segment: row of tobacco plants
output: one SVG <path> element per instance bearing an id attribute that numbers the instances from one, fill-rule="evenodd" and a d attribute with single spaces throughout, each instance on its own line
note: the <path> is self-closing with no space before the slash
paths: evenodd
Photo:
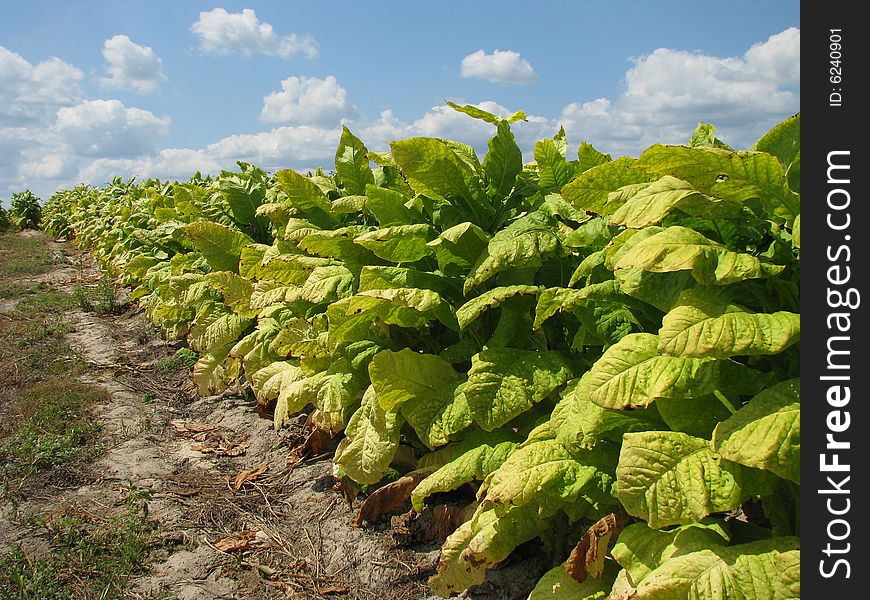
<path id="1" fill-rule="evenodd" d="M 535 540 L 557 565 L 538 581 L 532 599 L 799 598 L 799 172 L 799 115 L 783 121 L 747 151 L 733 151 L 702 124 L 685 146 L 654 145 L 636 158 L 612 159 L 584 142 L 571 160 L 563 131 L 534 145 L 534 162 L 525 164 L 510 127 L 523 112 L 503 118 L 466 105 L 454 109 L 491 124 L 494 132 L 482 161 L 470 146 L 443 139 L 415 138 L 392 142 L 389 152 L 371 152 L 345 127 L 335 157 L 335 173 L 266 172 L 241 162 L 239 171 L 177 183 L 120 181 L 101 189 L 80 187 L 56 194 L 45 207 L 42 223 L 52 235 L 73 237 L 131 292 L 169 339 L 183 339 L 200 357 L 191 373 L 202 394 L 214 394 L 239 381 L 273 409 L 277 429 L 295 412 L 309 410 L 309 425 L 340 440 L 334 458 L 334 474 L 368 491 L 404 475 L 415 511 L 468 495 L 467 519 L 445 540 L 431 589 L 448 597 L 478 584 L 519 545 Z"/>

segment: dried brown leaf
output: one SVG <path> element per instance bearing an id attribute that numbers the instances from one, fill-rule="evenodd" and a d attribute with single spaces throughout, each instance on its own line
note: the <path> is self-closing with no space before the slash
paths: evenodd
<path id="1" fill-rule="evenodd" d="M 371 494 L 361 505 L 352 522 L 354 527 L 360 527 L 363 521 L 371 522 L 381 515 L 399 509 L 410 497 L 411 492 L 425 477 L 434 472 L 435 468 L 427 468 L 410 472 L 399 479 L 381 487 Z"/>
<path id="2" fill-rule="evenodd" d="M 565 564 L 566 571 L 578 582 L 582 582 L 588 577 L 601 578 L 604 568 L 604 562 L 610 541 L 628 522 L 628 516 L 625 512 L 610 513 L 592 525 L 584 534 L 570 555 Z"/>
<path id="3" fill-rule="evenodd" d="M 234 481 L 233 489 L 237 493 L 245 483 L 251 481 L 255 480 L 268 471 L 269 467 L 265 464 L 261 464 L 251 469 L 244 470 L 238 473 Z"/>

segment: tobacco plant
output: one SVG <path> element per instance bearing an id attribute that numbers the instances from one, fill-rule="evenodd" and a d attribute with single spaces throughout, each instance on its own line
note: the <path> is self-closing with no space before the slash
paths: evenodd
<path id="1" fill-rule="evenodd" d="M 210 179 L 197 175 L 186 183 L 116 181 L 102 189 L 83 187 L 57 194 L 45 209 L 125 285 L 169 338 L 184 339 L 199 356 L 192 375 L 202 394 L 214 394 L 239 381 L 273 410 L 276 429 L 292 414 L 313 406 L 308 425 L 338 439 L 334 475 L 368 491 L 399 474 L 412 476 L 411 506 L 419 512 L 471 489 L 465 520 L 445 541 L 431 588 L 440 595 L 456 595 L 480 583 L 522 543 L 538 543 L 555 561 L 531 594 L 532 599 L 799 598 L 799 211 L 799 115 L 783 121 L 747 151 L 735 151 L 716 138 L 713 126 L 701 124 L 686 146 L 653 145 L 637 158 L 612 158 L 584 142 L 571 160 L 564 131 L 535 144 L 532 162 L 524 164 L 510 125 L 526 117 L 521 111 L 503 118 L 471 106 L 450 106 L 492 125 L 494 132 L 482 161 L 471 146 L 438 138 L 413 138 L 392 142 L 389 152 L 372 152 L 344 127 L 332 172 L 268 174 L 248 164 Z"/>

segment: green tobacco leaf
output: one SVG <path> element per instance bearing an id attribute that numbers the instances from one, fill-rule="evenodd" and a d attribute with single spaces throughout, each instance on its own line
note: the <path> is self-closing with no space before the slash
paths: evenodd
<path id="1" fill-rule="evenodd" d="M 501 271 L 542 266 L 544 259 L 548 258 L 556 252 L 559 242 L 551 218 L 538 211 L 521 217 L 494 235 L 483 252 L 476 261 L 464 285 L 466 295 L 473 287 L 486 281 Z"/>
<path id="2" fill-rule="evenodd" d="M 741 203 L 754 198 L 759 199 L 766 211 L 790 222 L 800 211 L 800 198 L 786 186 L 783 166 L 775 156 L 761 152 L 742 152 L 736 153 L 716 148 L 655 145 L 645 151 L 638 160 L 637 167 L 662 175 L 669 174 L 684 180 L 706 194 Z"/>
<path id="3" fill-rule="evenodd" d="M 230 352 L 232 344 L 227 345 L 205 354 L 198 359 L 192 370 L 191 378 L 201 396 L 208 396 L 221 393 L 228 387 L 229 377 L 223 365 L 224 360 Z"/>
<path id="4" fill-rule="evenodd" d="M 294 382 L 304 377 L 302 370 L 295 364 L 285 361 L 277 361 L 254 372 L 250 379 L 252 388 L 258 401 L 263 404 L 278 398 L 282 390 Z"/>
<path id="5" fill-rule="evenodd" d="M 432 249 L 426 243 L 435 236 L 434 230 L 430 225 L 420 224 L 398 225 L 367 232 L 355 238 L 353 242 L 371 250 L 377 257 L 396 263 L 408 263 L 415 262 L 432 253 Z"/>
<path id="6" fill-rule="evenodd" d="M 501 517 L 492 510 L 485 511 L 478 509 L 474 516 L 449 536 L 442 547 L 440 560 L 435 573 L 428 581 L 433 592 L 444 597 L 450 597 L 482 582 L 487 571 L 506 559 L 517 546 L 534 538 L 549 527 L 548 521 L 539 519 L 533 511 L 520 507 L 511 509 Z"/>
<path id="7" fill-rule="evenodd" d="M 472 424 L 471 413 L 465 396 L 461 391 L 461 387 L 450 390 L 441 390 L 438 395 L 431 395 L 427 397 L 416 396 L 404 402 L 399 410 L 408 423 L 414 430 L 421 441 L 431 449 L 447 444 L 454 435 L 462 431 Z"/>
<path id="8" fill-rule="evenodd" d="M 334 224 L 334 220 L 330 215 L 330 202 L 325 193 L 309 178 L 289 169 L 279 171 L 275 174 L 283 191 L 287 195 L 289 204 L 303 213 L 314 221 L 323 225 Z"/>
<path id="9" fill-rule="evenodd" d="M 457 309 L 456 315 L 460 328 L 463 329 L 469 324 L 478 318 L 486 310 L 497 307 L 507 300 L 519 295 L 537 295 L 543 289 L 537 286 L 523 285 L 514 285 L 494 288 L 485 292 L 479 296 L 470 300 Z"/>
<path id="10" fill-rule="evenodd" d="M 678 432 L 666 431 L 625 433 L 617 471 L 616 493 L 621 503 L 629 514 L 644 519 L 654 528 L 697 522 L 711 513 L 733 510 L 759 489 L 753 487 L 762 483 L 751 481 L 757 476 L 741 466 L 721 459 L 711 448 L 710 442 Z"/>
<path id="11" fill-rule="evenodd" d="M 591 449 L 606 439 L 620 439 L 622 434 L 632 431 L 643 431 L 661 429 L 662 423 L 648 411 L 641 409 L 630 411 L 615 410 L 602 408 L 590 400 L 587 395 L 575 393 L 580 386 L 578 380 L 574 386 L 570 383 L 562 395 L 562 399 L 554 409 L 550 421 L 551 425 L 557 432 L 556 439 L 572 452 L 578 449 Z M 588 377 L 588 373 L 583 376 Z"/>
<path id="12" fill-rule="evenodd" d="M 265 201 L 265 188 L 261 185 L 253 185 L 250 176 L 224 171 L 218 179 L 218 184 L 221 194 L 229 205 L 235 220 L 239 223 L 249 226 L 255 222 L 258 207 Z"/>
<path id="13" fill-rule="evenodd" d="M 439 294 L 431 290 L 412 288 L 389 288 L 362 291 L 349 299 L 348 313 L 361 315 L 366 313 L 375 314 L 386 323 L 406 327 L 422 327 L 432 320 L 437 319 L 452 330 L 458 330 L 458 324 L 449 304 L 443 301 Z"/>
<path id="14" fill-rule="evenodd" d="M 503 197 L 507 196 L 513 188 L 517 177 L 522 172 L 522 153 L 517 145 L 513 134 L 508 123 L 503 121 L 496 122 L 497 134 L 488 141 L 488 150 L 483 162 L 483 168 L 489 181 L 489 186 L 498 196 Z"/>
<path id="15" fill-rule="evenodd" d="M 511 506 L 532 507 L 541 519 L 549 517 L 566 506 L 575 507 L 584 501 L 588 503 L 614 502 L 610 492 L 613 479 L 612 471 L 615 461 L 615 451 L 611 455 L 608 451 L 615 448 L 599 448 L 592 452 L 571 453 L 556 440 L 548 439 L 520 445 L 487 480 L 487 485 L 481 504 L 481 508 Z"/>
<path id="16" fill-rule="evenodd" d="M 578 149 L 578 172 L 581 173 L 599 165 L 612 161 L 611 155 L 602 153 L 597 150 L 589 143 L 582 141 Z"/>
<path id="17" fill-rule="evenodd" d="M 333 302 L 339 299 L 348 297 L 353 294 L 354 282 L 353 274 L 346 267 L 339 265 L 315 267 L 300 289 L 299 297 L 315 304 L 319 304 L 327 302 Z"/>
<path id="18" fill-rule="evenodd" d="M 291 385 L 279 399 L 285 398 L 288 405 L 287 414 L 300 410 L 308 404 L 314 405 L 317 409 L 316 414 L 312 414 L 312 420 L 323 429 L 334 435 L 343 430 L 358 398 L 359 387 L 355 382 L 355 375 L 349 361 L 341 357 L 327 369 Z"/>
<path id="19" fill-rule="evenodd" d="M 366 185 L 374 183 L 374 177 L 370 168 L 365 145 L 356 137 L 352 134 L 346 126 L 342 126 L 342 133 L 335 156 L 335 164 L 338 177 L 348 194 L 362 195 L 366 193 Z"/>
<path id="20" fill-rule="evenodd" d="M 644 171 L 635 167 L 636 160 L 628 157 L 623 157 L 614 161 L 606 162 L 590 168 L 562 187 L 561 192 L 562 196 L 577 207 L 599 215 L 605 215 L 609 214 L 607 206 L 608 195 L 622 187 L 631 184 L 645 183 L 650 181 L 654 178 Z M 611 208 L 615 210 L 617 206 Z"/>
<path id="21" fill-rule="evenodd" d="M 748 279 L 759 278 L 782 271 L 782 267 L 774 265 L 764 265 L 755 257 L 749 254 L 734 252 L 693 230 L 680 226 L 671 226 L 664 230 L 639 241 L 612 264 L 616 270 L 639 268 L 654 272 L 671 272 L 690 270 L 694 278 L 701 284 L 725 285 Z"/>
<path id="22" fill-rule="evenodd" d="M 714 392 L 718 383 L 717 363 L 712 359 L 684 358 L 658 355 L 658 335 L 643 333 L 629 334 L 612 346 L 596 361 L 590 370 L 588 377 L 584 377 L 576 393 L 586 394 L 594 403 L 604 408 L 621 409 L 640 406 L 645 407 L 658 398 L 689 398 Z"/>
<path id="23" fill-rule="evenodd" d="M 397 225 L 409 225 L 416 222 L 417 218 L 411 210 L 404 205 L 408 198 L 400 192 L 372 185 L 368 185 L 365 192 L 367 197 L 365 205 L 366 210 L 375 216 L 382 228 Z"/>
<path id="24" fill-rule="evenodd" d="M 729 460 L 744 465 L 770 471 L 800 485 L 800 379 L 791 379 L 777 384 L 759 393 L 732 416 L 718 425 L 713 433 L 713 449 Z"/>
<path id="25" fill-rule="evenodd" d="M 208 283 L 222 294 L 224 304 L 237 313 L 243 314 L 247 317 L 252 317 L 252 314 L 247 314 L 250 310 L 250 300 L 253 289 L 251 281 L 230 271 L 219 271 L 206 274 L 205 278 Z"/>
<path id="26" fill-rule="evenodd" d="M 214 271 L 230 271 L 238 274 L 240 256 L 244 247 L 254 242 L 251 238 L 241 232 L 211 221 L 199 221 L 188 224 L 183 229 Z"/>
<path id="27" fill-rule="evenodd" d="M 800 598 L 800 543 L 798 538 L 779 537 L 726 547 L 717 546 L 673 557 L 648 575 L 637 587 L 630 596 L 617 596 L 616 600 L 630 597 L 634 600 L 717 600 L 721 598 L 796 600 Z"/>
<path id="28" fill-rule="evenodd" d="M 453 368 L 451 364 L 431 354 L 420 354 L 410 349 L 406 348 L 398 352 L 385 350 L 377 354 L 372 360 L 369 366 L 369 374 L 380 404 L 384 410 L 394 411 L 407 402 L 413 400 L 425 402 L 435 398 L 444 398 L 453 401 L 455 389 L 460 380 L 460 376 Z"/>
<path id="29" fill-rule="evenodd" d="M 714 428 L 732 414 L 714 393 L 687 399 L 669 399 L 661 398 L 656 400 L 655 407 L 661 418 L 671 430 L 686 433 L 695 437 L 710 439 Z"/>
<path id="30" fill-rule="evenodd" d="M 730 541 L 729 536 L 721 523 L 711 519 L 707 521 L 681 526 L 665 531 L 652 529 L 644 523 L 635 523 L 627 526 L 620 534 L 612 550 L 613 557 L 628 573 L 630 582 L 635 586 L 662 564 L 673 556 L 677 556 L 713 547 L 724 546 Z"/>
<path id="31" fill-rule="evenodd" d="M 657 273 L 638 268 L 618 270 L 615 274 L 620 290 L 630 296 L 647 303 L 664 312 L 668 311 L 678 300 L 681 293 L 686 289 L 697 285 L 690 271 L 679 271 L 663 273 Z"/>
<path id="32" fill-rule="evenodd" d="M 709 219 L 735 219 L 740 215 L 741 207 L 738 203 L 714 199 L 694 189 L 688 182 L 666 175 L 660 179 L 637 188 L 632 185 L 632 194 L 610 217 L 611 223 L 632 228 L 640 228 L 661 222 L 673 210 L 679 210 L 693 216 L 703 216 Z"/>
<path id="33" fill-rule="evenodd" d="M 545 139 L 537 142 L 534 147 L 534 157 L 538 167 L 539 178 L 538 183 L 541 187 L 558 190 L 575 176 L 575 165 L 567 162 L 566 157 L 562 154 L 554 141 Z"/>
<path id="34" fill-rule="evenodd" d="M 541 291 L 538 298 L 533 329 L 539 329 L 543 323 L 557 312 L 562 311 L 570 311 L 576 307 L 585 305 L 589 300 L 602 301 L 624 300 L 615 281 L 611 280 L 600 283 L 589 285 L 581 289 L 559 288 L 548 288 Z"/>
<path id="35" fill-rule="evenodd" d="M 482 226 L 490 222 L 495 212 L 487 201 L 477 173 L 457 155 L 455 151 L 444 141 L 432 138 L 411 138 L 391 143 L 392 155 L 401 168 L 411 186 L 417 193 L 426 195 L 432 198 L 444 200 L 452 199 L 463 201 L 469 213 L 471 220 Z"/>
<path id="36" fill-rule="evenodd" d="M 446 104 L 455 110 L 472 117 L 494 125 L 497 125 L 503 121 L 509 123 L 513 123 L 520 120 L 527 120 L 524 111 L 520 110 L 513 113 L 507 117 L 501 117 L 493 113 L 484 110 L 472 105 L 460 105 L 451 101 L 446 101 Z"/>
<path id="37" fill-rule="evenodd" d="M 359 278 L 359 292 L 377 289 L 406 288 L 418 288 L 422 290 L 430 290 L 436 292 L 440 295 L 448 297 L 457 293 L 457 283 L 447 278 L 437 274 L 423 271 L 413 268 L 390 266 L 364 266 L 361 270 Z"/>
<path id="38" fill-rule="evenodd" d="M 758 140 L 751 149 L 761 152 L 766 152 L 777 157 L 785 168 L 789 167 L 795 159 L 799 157 L 800 149 L 800 112 L 779 123 Z"/>
<path id="39" fill-rule="evenodd" d="M 472 358 L 472 366 L 468 373 L 469 379 L 464 389 L 475 421 L 485 430 L 489 431 L 501 426 L 542 400 L 572 377 L 570 368 L 558 352 L 527 351 L 510 348 L 485 349 Z"/>
<path id="40" fill-rule="evenodd" d="M 612 577 L 594 578 L 590 577 L 581 582 L 573 578 L 566 570 L 564 565 L 559 565 L 543 575 L 529 595 L 527 600 L 607 600 L 612 584 Z"/>
<path id="41" fill-rule="evenodd" d="M 190 348 L 201 353 L 211 352 L 217 349 L 236 342 L 252 321 L 230 311 L 222 305 L 215 303 L 211 303 L 202 306 L 198 312 L 188 336 L 188 341 Z"/>
<path id="42" fill-rule="evenodd" d="M 379 263 L 371 251 L 354 242 L 356 238 L 369 230 L 369 228 L 352 226 L 326 231 L 320 231 L 305 236 L 299 244 L 300 249 L 320 257 L 337 259 L 345 262 L 346 266 L 358 265 L 357 269 L 366 264 L 375 264 Z"/>
<path id="43" fill-rule="evenodd" d="M 384 411 L 377 400 L 374 386 L 369 386 L 364 394 L 360 408 L 351 417 L 345 431 L 346 436 L 340 443 L 335 452 L 333 462 L 342 468 L 349 477 L 358 483 L 365 484 L 374 484 L 380 480 L 392 461 L 399 444 L 402 419 L 398 413 Z"/>
<path id="44" fill-rule="evenodd" d="M 440 270 L 446 275 L 452 277 L 458 277 L 467 273 L 487 246 L 489 237 L 481 228 L 468 221 L 454 226 L 444 231 L 435 239 L 428 243 L 433 248 Z"/>
<path id="45" fill-rule="evenodd" d="M 519 436 L 510 430 L 496 430 L 491 433 L 483 434 L 469 434 L 461 444 L 463 451 L 459 451 L 455 457 L 428 476 L 413 490 L 411 497 L 412 506 L 417 512 L 422 512 L 426 498 L 435 493 L 452 491 L 467 483 L 474 481 L 482 481 L 491 473 L 501 466 L 514 450 L 520 441 Z M 480 440 L 477 445 L 472 445 L 476 440 Z"/>
<path id="46" fill-rule="evenodd" d="M 730 303 L 715 291 L 704 288 L 693 288 L 684 292 L 675 306 L 664 316 L 659 334 L 658 352 L 674 356 L 725 358 L 738 355 L 768 355 L 777 354 L 798 341 L 800 334 L 800 314 L 782 311 L 772 313 L 754 313 L 738 305 Z"/>

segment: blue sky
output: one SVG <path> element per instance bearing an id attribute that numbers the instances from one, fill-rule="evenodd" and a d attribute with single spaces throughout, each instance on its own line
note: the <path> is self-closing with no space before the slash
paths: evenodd
<path id="1" fill-rule="evenodd" d="M 476 104 L 498 113 L 525 109 L 530 119 L 514 126 L 519 143 L 528 153 L 536 139 L 552 136 L 563 124 L 573 149 L 583 140 L 612 155 L 635 155 L 654 142 L 683 143 L 700 119 L 717 125 L 719 136 L 736 147 L 747 147 L 772 125 L 799 110 L 799 2 L 795 0 L 746 1 L 476 2 L 355 2 L 43 1 L 0 1 L 0 200 L 28 187 L 46 200 L 55 190 L 84 182 L 100 185 L 116 175 L 187 179 L 194 171 L 213 172 L 245 160 L 267 169 L 330 167 L 342 124 L 349 126 L 372 150 L 386 149 L 390 140 L 419 135 L 453 138 L 474 145 L 482 156 L 491 127 L 444 108 L 443 99 Z"/>

